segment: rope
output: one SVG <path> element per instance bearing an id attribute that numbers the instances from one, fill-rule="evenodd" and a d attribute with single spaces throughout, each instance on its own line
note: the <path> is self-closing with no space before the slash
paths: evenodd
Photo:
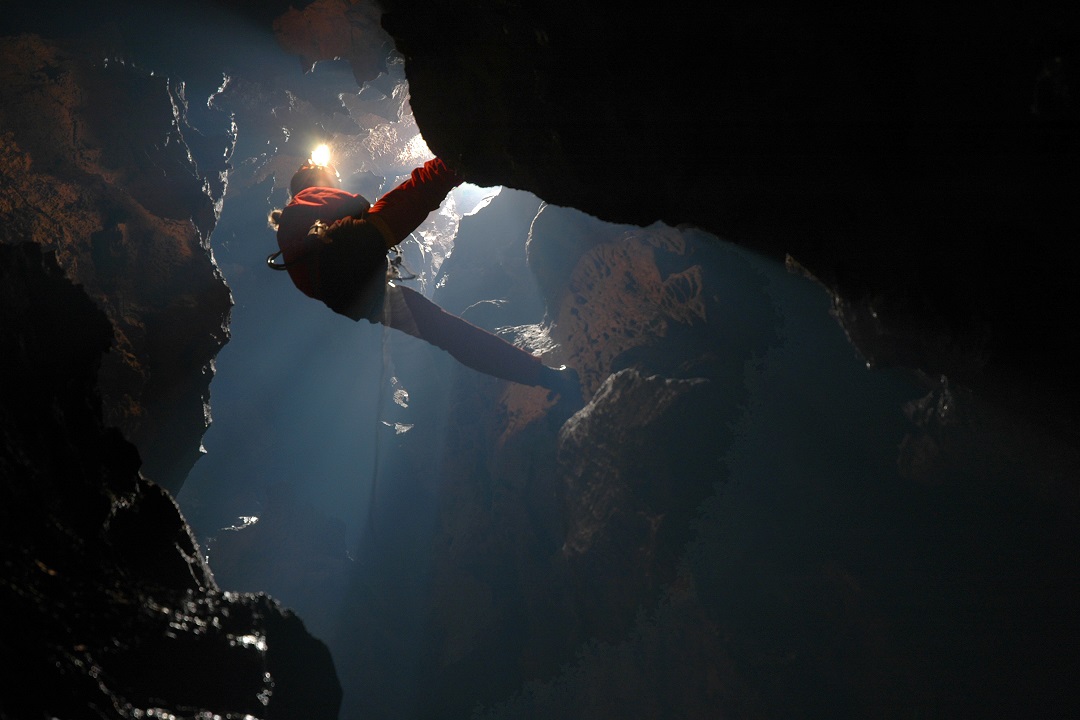
<path id="1" fill-rule="evenodd" d="M 381 462 L 381 428 L 383 420 L 386 394 L 386 387 L 389 375 L 389 369 L 392 364 L 389 345 L 389 341 L 391 304 L 388 297 L 384 302 L 383 309 L 383 319 L 379 324 L 381 328 L 381 350 L 382 358 L 376 405 L 376 413 L 374 435 L 374 452 L 367 512 L 367 526 L 364 533 L 374 549 L 378 540 L 378 535 L 376 525 L 376 512 L 377 488 Z"/>

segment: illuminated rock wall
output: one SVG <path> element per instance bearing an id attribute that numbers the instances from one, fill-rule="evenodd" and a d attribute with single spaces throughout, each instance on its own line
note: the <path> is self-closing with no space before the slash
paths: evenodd
<path id="1" fill-rule="evenodd" d="M 209 390 L 215 355 L 227 340 L 231 296 L 212 258 L 208 245 L 224 190 L 224 172 L 232 137 L 206 138 L 187 124 L 184 85 L 105 57 L 93 56 L 32 36 L 1 39 L 0 168 L 5 219 L 0 238 L 5 244 L 30 241 L 54 254 L 67 275 L 94 299 L 114 324 L 115 344 L 102 363 L 102 391 L 106 423 L 118 426 L 139 449 L 144 475 L 175 493 L 199 455 L 200 440 L 209 422 Z"/>

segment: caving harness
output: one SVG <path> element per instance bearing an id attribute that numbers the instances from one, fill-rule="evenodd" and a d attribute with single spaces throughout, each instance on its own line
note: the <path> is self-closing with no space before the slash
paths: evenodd
<path id="1" fill-rule="evenodd" d="M 389 278 L 397 280 L 411 280 L 418 277 L 404 262 L 400 246 L 396 245 L 388 251 L 390 255 L 389 262 Z M 309 229 L 307 236 L 312 241 L 305 255 L 310 252 L 320 244 L 329 244 L 333 240 L 325 238 L 329 226 L 321 220 L 317 220 Z M 277 259 L 282 255 L 283 251 L 279 250 L 267 256 L 266 263 L 269 268 L 278 271 L 288 271 L 288 265 L 283 261 L 279 263 Z"/>

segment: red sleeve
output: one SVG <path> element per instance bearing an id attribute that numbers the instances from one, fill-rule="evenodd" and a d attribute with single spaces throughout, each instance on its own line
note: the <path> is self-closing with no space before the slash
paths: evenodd
<path id="1" fill-rule="evenodd" d="M 423 166 L 412 171 L 410 178 L 382 196 L 370 209 L 368 213 L 384 223 L 392 236 L 392 245 L 406 239 L 429 215 L 439 207 L 446 196 L 452 189 L 463 182 L 463 178 L 455 171 L 449 168 L 439 157 L 426 162 Z"/>

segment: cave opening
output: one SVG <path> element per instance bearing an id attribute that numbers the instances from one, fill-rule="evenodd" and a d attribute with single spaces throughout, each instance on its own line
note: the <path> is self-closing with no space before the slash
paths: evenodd
<path id="1" fill-rule="evenodd" d="M 285 203 L 287 179 L 318 142 L 330 144 L 348 189 L 376 199 L 431 153 L 413 118 L 402 58 L 383 40 L 374 77 L 361 83 L 345 58 L 302 65 L 273 38 L 268 22 L 286 3 L 267 3 L 262 31 L 208 3 L 189 3 L 153 17 L 126 0 L 113 0 L 115 26 L 97 34 L 94 61 L 135 70 L 84 75 L 168 86 L 145 104 L 173 147 L 185 144 L 210 193 L 223 192 L 209 250 L 233 297 L 228 341 L 216 357 L 204 451 L 175 497 L 226 597 L 207 595 L 174 603 L 127 603 L 177 567 L 155 562 L 185 554 L 170 536 L 162 554 L 141 556 L 141 542 L 170 531 L 167 497 L 151 495 L 147 526 L 128 519 L 126 545 L 136 569 L 103 574 L 140 622 L 126 626 L 128 646 L 171 661 L 154 643 L 187 626 L 197 646 L 217 606 L 249 616 L 251 626 L 227 639 L 245 650 L 265 654 L 258 616 L 274 613 L 231 592 L 269 593 L 330 648 L 337 676 L 311 679 L 311 693 L 344 689 L 340 718 L 638 717 L 864 717 L 1040 715 L 1074 704 L 1077 578 L 1075 504 L 1052 499 L 1072 458 L 1033 428 L 1007 421 L 955 382 L 867 364 L 837 320 L 846 311 L 873 325 L 875 306 L 847 307 L 809 278 L 692 226 L 612 224 L 514 188 L 461 185 L 403 247 L 412 287 L 456 314 L 580 372 L 591 404 L 564 418 L 546 393 L 481 376 L 408 335 L 333 314 L 263 264 L 275 245 L 266 214 Z M 97 647 L 80 639 L 76 650 L 57 644 L 80 692 L 105 687 L 93 662 L 117 646 L 109 636 Z M 232 682 L 200 662 L 197 676 L 165 667 L 153 678 L 185 697 Z M 132 233 L 123 217 L 91 237 L 91 259 L 116 263 Z M 25 553 L 12 555 L 38 587 L 76 577 Z M 257 658 L 245 666 L 259 691 L 245 700 L 263 705 L 269 680 Z M 32 87 L 55 88 L 72 78 L 50 63 Z M 91 7 L 57 18 L 69 29 L 86 23 Z M 121 671 L 146 679 L 135 652 Z M 180 558 L 180 579 L 198 581 Z"/>

